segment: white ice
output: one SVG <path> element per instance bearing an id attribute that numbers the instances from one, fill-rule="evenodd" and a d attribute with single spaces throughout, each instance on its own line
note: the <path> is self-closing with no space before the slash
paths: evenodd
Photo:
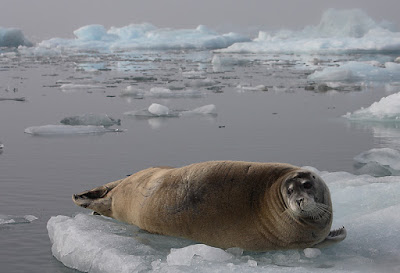
<path id="1" fill-rule="evenodd" d="M 249 38 L 239 34 L 230 32 L 225 34 L 220 34 L 202 25 L 194 29 L 182 29 L 158 28 L 147 23 L 133 24 L 119 28 L 113 27 L 107 30 L 103 25 L 88 25 L 80 28 L 74 31 L 75 39 L 67 39 L 55 38 L 43 41 L 38 46 L 48 48 L 68 48 L 91 49 L 113 50 L 114 49 L 155 49 L 159 50 L 174 49 L 209 49 L 224 48 L 237 42 L 249 41 Z"/>
<path id="2" fill-rule="evenodd" d="M 33 221 L 39 219 L 35 216 L 31 215 L 18 216 L 14 215 L 0 215 L 0 225 L 11 224 L 18 224 L 29 223 Z"/>
<path id="3" fill-rule="evenodd" d="M 308 26 L 299 31 L 282 30 L 277 32 L 268 32 L 260 31 L 258 37 L 249 42 L 240 43 L 236 43 L 226 49 L 218 50 L 222 52 L 251 53 L 333 53 L 364 52 L 377 52 L 394 51 L 400 49 L 400 32 L 392 31 L 393 27 L 386 22 L 378 23 L 371 18 L 365 13 L 359 9 L 344 10 L 329 9 L 323 14 L 319 24 L 314 26 Z"/>
<path id="4" fill-rule="evenodd" d="M 109 129 L 104 127 L 104 126 L 82 125 L 73 126 L 69 125 L 44 125 L 42 126 L 34 126 L 26 128 L 24 132 L 29 134 L 41 136 L 73 135 L 92 134 L 99 134 L 109 132 L 118 132 L 123 131 L 118 129 Z"/>
<path id="5" fill-rule="evenodd" d="M 52 254 L 66 266 L 87 272 L 127 272 L 136 270 L 146 272 L 322 272 L 400 272 L 400 237 L 397 233 L 400 229 L 400 218 L 398 214 L 400 207 L 400 199 L 397 195 L 400 191 L 400 176 L 374 177 L 367 175 L 355 175 L 345 172 L 321 172 L 311 167 L 305 167 L 315 171 L 325 180 L 331 191 L 334 213 L 333 228 L 345 226 L 348 233 L 347 238 L 341 243 L 319 251 L 314 249 L 283 251 L 274 251 L 262 253 L 243 252 L 239 250 L 215 250 L 207 246 L 195 244 L 181 239 L 149 234 L 131 226 L 104 217 L 79 214 L 74 217 L 62 216 L 52 217 L 47 225 L 52 245 Z"/>
<path id="6" fill-rule="evenodd" d="M 244 85 L 238 84 L 236 88 L 237 88 L 239 92 L 248 91 L 268 91 L 268 87 L 267 87 L 264 85 L 250 86 L 252 85 Z"/>
<path id="7" fill-rule="evenodd" d="M 179 90 L 172 90 L 168 88 L 162 87 L 154 87 L 149 90 L 145 91 L 133 86 L 128 86 L 125 90 L 121 91 L 121 96 L 125 97 L 142 98 L 146 97 L 155 98 L 198 98 L 206 96 L 204 93 L 198 90 L 191 89 Z"/>
<path id="8" fill-rule="evenodd" d="M 34 45 L 25 37 L 23 33 L 20 29 L 12 28 L 6 28 L 0 27 L 0 47 L 14 47 L 25 46 L 29 47 Z"/>
<path id="9" fill-rule="evenodd" d="M 153 103 L 146 109 L 134 111 L 128 111 L 123 114 L 127 116 L 148 117 L 150 118 L 155 117 L 172 117 L 189 116 L 204 115 L 215 116 L 217 115 L 216 106 L 212 104 L 199 107 L 192 110 L 172 110 L 165 106 L 157 103 Z"/>
<path id="10" fill-rule="evenodd" d="M 369 62 L 356 62 L 352 61 L 341 65 L 337 67 L 327 67 L 320 71 L 316 71 L 312 74 L 308 76 L 308 81 L 323 82 L 333 82 L 337 81 L 346 82 L 374 81 L 390 81 L 399 79 L 400 75 L 400 64 L 392 62 L 387 62 L 381 66 L 377 64 Z"/>
<path id="11" fill-rule="evenodd" d="M 62 84 L 60 87 L 60 89 L 64 92 L 71 92 L 83 90 L 89 91 L 98 90 L 104 90 L 105 88 L 105 87 L 97 85 L 89 84 Z"/>
<path id="12" fill-rule="evenodd" d="M 351 120 L 368 121 L 391 122 L 400 122 L 400 92 L 398 93 L 392 94 L 386 97 L 381 98 L 379 101 L 375 102 L 367 108 L 362 108 L 351 113 L 347 113 L 343 116 Z"/>
<path id="13" fill-rule="evenodd" d="M 88 125 L 103 126 L 108 127 L 114 125 L 120 125 L 120 120 L 116 120 L 110 117 L 106 114 L 96 114 L 90 113 L 88 114 L 83 114 L 85 115 L 67 117 L 61 120 L 60 123 L 67 125 Z"/>
<path id="14" fill-rule="evenodd" d="M 389 148 L 375 148 L 357 155 L 354 159 L 357 163 L 358 173 L 368 174 L 376 176 L 395 175 L 400 175 L 400 152 L 397 150 Z"/>

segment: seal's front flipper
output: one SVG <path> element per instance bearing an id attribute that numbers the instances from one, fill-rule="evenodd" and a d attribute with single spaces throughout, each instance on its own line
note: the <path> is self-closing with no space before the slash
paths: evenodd
<path id="1" fill-rule="evenodd" d="M 314 246 L 313 247 L 317 248 L 321 248 L 326 247 L 331 245 L 342 241 L 346 238 L 347 234 L 345 227 L 343 227 L 338 229 L 330 231 L 330 232 L 323 242 L 321 242 Z"/>
<path id="2" fill-rule="evenodd" d="M 90 209 L 99 214 L 107 216 L 111 216 L 111 198 L 108 193 L 112 191 L 116 186 L 122 182 L 122 180 L 118 180 L 96 188 L 77 194 L 73 194 L 72 198 L 75 204 L 82 207 Z"/>

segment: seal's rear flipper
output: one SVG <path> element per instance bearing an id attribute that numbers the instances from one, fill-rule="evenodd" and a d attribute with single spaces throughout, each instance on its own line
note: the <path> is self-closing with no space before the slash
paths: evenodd
<path id="1" fill-rule="evenodd" d="M 82 207 L 90 209 L 99 214 L 107 216 L 111 216 L 111 199 L 108 193 L 112 191 L 116 186 L 122 182 L 122 180 L 118 180 L 96 188 L 77 194 L 73 194 L 72 198 L 75 204 Z"/>
<path id="2" fill-rule="evenodd" d="M 326 247 L 331 245 L 342 241 L 346 238 L 347 234 L 345 227 L 343 227 L 338 229 L 330 231 L 330 232 L 323 242 L 321 242 L 314 246 L 312 247 L 321 248 Z"/>

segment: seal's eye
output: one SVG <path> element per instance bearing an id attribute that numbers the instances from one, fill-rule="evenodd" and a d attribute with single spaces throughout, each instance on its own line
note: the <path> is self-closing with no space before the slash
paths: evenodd
<path id="1" fill-rule="evenodd" d="M 304 183 L 303 184 L 303 188 L 306 189 L 311 189 L 312 187 L 312 183 L 308 181 Z"/>
<path id="2" fill-rule="evenodd" d="M 293 193 L 293 188 L 290 188 L 287 190 L 287 194 L 290 195 Z"/>

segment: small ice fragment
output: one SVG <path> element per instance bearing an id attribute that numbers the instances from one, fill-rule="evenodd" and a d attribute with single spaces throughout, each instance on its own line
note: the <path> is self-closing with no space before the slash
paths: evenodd
<path id="1" fill-rule="evenodd" d="M 223 262 L 233 258 L 233 256 L 221 249 L 209 246 L 202 244 L 197 244 L 186 247 L 178 249 L 171 249 L 170 253 L 167 257 L 167 261 L 168 265 L 185 265 L 189 266 L 194 256 L 200 256 L 203 260 L 210 261 Z"/>
<path id="2" fill-rule="evenodd" d="M 306 257 L 312 259 L 318 257 L 320 254 L 321 256 L 321 250 L 320 250 L 316 248 L 306 248 L 305 250 L 304 248 L 304 253 Z"/>
<path id="3" fill-rule="evenodd" d="M 116 132 L 122 130 L 112 129 L 107 129 L 103 126 L 83 125 L 76 126 L 66 125 L 46 125 L 42 126 L 35 126 L 29 127 L 25 129 L 25 133 L 36 135 L 67 135 L 88 134 L 92 134 L 110 132 Z"/>
<path id="4" fill-rule="evenodd" d="M 217 114 L 216 110 L 216 106 L 213 104 L 209 104 L 211 105 L 207 105 L 193 109 L 192 111 L 193 113 L 202 114 L 208 114 L 215 115 Z"/>
<path id="5" fill-rule="evenodd" d="M 31 215 L 20 216 L 12 215 L 0 215 L 0 225 L 9 224 L 20 224 L 29 223 L 33 221 L 39 219 L 35 216 Z"/>
<path id="6" fill-rule="evenodd" d="M 163 105 L 157 104 L 158 103 L 153 103 L 148 107 L 148 111 L 152 114 L 158 116 L 166 116 L 168 115 L 170 111 L 169 108 Z"/>

